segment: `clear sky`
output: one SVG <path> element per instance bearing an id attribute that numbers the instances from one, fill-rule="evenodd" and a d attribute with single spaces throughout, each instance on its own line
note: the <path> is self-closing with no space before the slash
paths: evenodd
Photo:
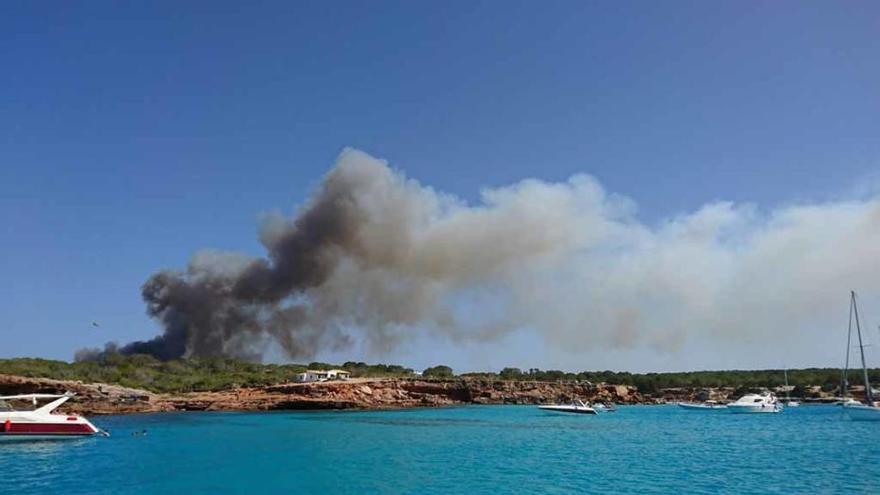
<path id="1" fill-rule="evenodd" d="M 608 190 L 635 200 L 640 221 L 650 225 L 717 200 L 754 203 L 763 208 L 856 195 L 880 173 L 880 4 L 871 1 L 667 2 L 102 2 L 3 2 L 0 14 L 0 357 L 35 355 L 69 360 L 78 347 L 152 337 L 158 327 L 145 316 L 139 286 L 157 268 L 182 267 L 198 248 L 218 248 L 262 254 L 256 235 L 258 216 L 272 209 L 290 213 L 328 170 L 343 147 L 352 146 L 383 158 L 423 184 L 475 202 L 482 188 L 503 186 L 529 177 L 558 182 L 576 173 L 590 173 Z M 440 343 L 378 356 L 338 356 L 424 366 L 443 359 L 460 368 L 505 366 L 504 358 L 481 358 L 488 349 Z M 577 367 L 575 360 L 531 350 L 532 340 L 513 338 L 504 352 L 519 366 Z M 640 368 L 635 361 L 602 367 Z"/>

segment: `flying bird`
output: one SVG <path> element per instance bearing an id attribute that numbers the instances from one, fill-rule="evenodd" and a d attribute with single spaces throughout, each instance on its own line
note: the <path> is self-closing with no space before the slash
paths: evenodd
<path id="1" fill-rule="evenodd" d="M 93 327 L 100 327 L 100 325 L 96 322 L 94 321 L 91 323 Z"/>

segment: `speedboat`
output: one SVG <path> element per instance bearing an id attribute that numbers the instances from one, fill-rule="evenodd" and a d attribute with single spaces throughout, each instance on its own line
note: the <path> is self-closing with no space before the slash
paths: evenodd
<path id="1" fill-rule="evenodd" d="M 782 407 L 772 393 L 765 393 L 761 394 L 746 394 L 735 402 L 728 405 L 728 410 L 733 413 L 776 413 L 781 412 Z"/>
<path id="2" fill-rule="evenodd" d="M 54 414 L 53 411 L 71 398 L 73 394 L 67 393 L 63 395 L 45 394 L 28 394 L 22 395 L 0 396 L 0 440 L 51 439 L 81 438 L 106 433 L 81 416 L 70 414 Z M 33 408 L 29 410 L 13 408 L 9 402 L 30 402 Z M 52 399 L 52 401 L 38 408 L 38 401 L 43 401 Z"/>
<path id="3" fill-rule="evenodd" d="M 838 406 L 842 406 L 863 405 L 862 403 L 852 398 L 847 398 L 840 401 L 834 403 L 834 405 Z"/>
<path id="4" fill-rule="evenodd" d="M 537 406 L 541 409 L 547 411 L 567 413 L 588 414 L 595 415 L 599 413 L 592 407 L 577 398 L 568 404 L 553 404 Z"/>
<path id="5" fill-rule="evenodd" d="M 782 404 L 786 407 L 799 407 L 800 405 L 800 403 L 796 401 L 790 400 L 786 401 Z"/>
<path id="6" fill-rule="evenodd" d="M 682 402 L 678 402 L 678 406 L 685 409 L 694 410 L 722 410 L 727 409 L 727 405 L 719 403 L 713 400 L 708 400 L 702 403 Z"/>

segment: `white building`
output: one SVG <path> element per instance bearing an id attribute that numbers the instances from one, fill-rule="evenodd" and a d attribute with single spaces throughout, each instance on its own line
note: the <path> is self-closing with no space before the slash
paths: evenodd
<path id="1" fill-rule="evenodd" d="M 296 382 L 321 382 L 331 380 L 348 380 L 350 377 L 350 372 L 339 369 L 334 369 L 330 370 L 306 370 L 304 373 L 296 374 Z"/>

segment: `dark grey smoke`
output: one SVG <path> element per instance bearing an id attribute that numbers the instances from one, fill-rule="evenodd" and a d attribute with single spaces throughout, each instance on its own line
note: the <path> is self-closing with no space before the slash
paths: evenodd
<path id="1" fill-rule="evenodd" d="M 336 168 L 326 178 L 312 200 L 295 220 L 275 228 L 263 241 L 268 253 L 266 258 L 251 259 L 238 268 L 218 267 L 211 263 L 193 262 L 185 272 L 163 271 L 152 275 L 143 286 L 142 293 L 148 315 L 163 324 L 164 332 L 152 340 L 129 343 L 118 350 L 124 354 L 144 353 L 165 360 L 185 356 L 234 356 L 247 359 L 259 359 L 267 337 L 275 340 L 290 357 L 310 356 L 334 333 L 308 327 L 308 301 L 292 302 L 288 300 L 302 295 L 305 290 L 322 285 L 333 271 L 343 254 L 355 250 L 356 231 L 362 219 L 353 193 L 358 190 L 365 176 Z M 344 345 L 345 336 L 336 335 L 337 342 L 329 345 Z M 220 255 L 219 264 L 228 263 L 228 256 Z"/>

